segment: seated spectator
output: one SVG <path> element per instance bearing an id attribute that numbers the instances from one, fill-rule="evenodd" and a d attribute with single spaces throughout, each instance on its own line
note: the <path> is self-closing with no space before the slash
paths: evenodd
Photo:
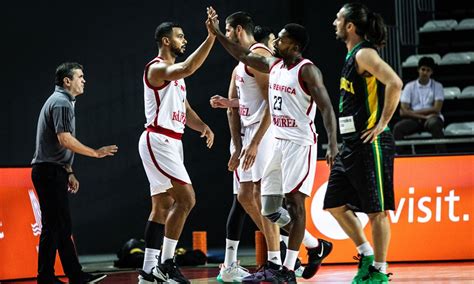
<path id="1" fill-rule="evenodd" d="M 444 99 L 443 85 L 431 78 L 435 67 L 435 63 L 432 57 L 421 57 L 418 63 L 418 79 L 408 83 L 403 90 L 401 97 L 400 115 L 402 119 L 394 127 L 393 132 L 396 140 L 401 140 L 406 136 L 417 132 L 426 131 L 430 132 L 434 138 L 444 138 L 443 130 L 444 120 L 441 111 Z M 445 145 L 436 145 L 437 152 L 445 152 Z"/>

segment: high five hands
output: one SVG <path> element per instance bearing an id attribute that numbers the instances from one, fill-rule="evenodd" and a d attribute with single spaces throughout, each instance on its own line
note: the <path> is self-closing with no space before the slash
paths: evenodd
<path id="1" fill-rule="evenodd" d="M 206 24 L 209 32 L 214 34 L 215 35 L 220 32 L 219 27 L 219 22 L 217 12 L 210 6 L 211 7 L 207 7 L 207 11 L 208 19 L 206 20 Z"/>

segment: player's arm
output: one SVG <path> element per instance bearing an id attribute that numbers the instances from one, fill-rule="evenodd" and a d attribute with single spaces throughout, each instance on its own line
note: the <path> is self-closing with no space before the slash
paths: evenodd
<path id="1" fill-rule="evenodd" d="M 166 81 L 171 81 L 176 80 L 187 77 L 194 73 L 203 63 L 207 57 L 213 45 L 215 40 L 215 36 L 210 32 L 209 34 L 203 43 L 183 62 L 173 64 L 169 64 L 165 62 L 159 62 L 152 64 L 148 70 L 147 79 L 155 86 L 160 86 Z"/>
<path id="2" fill-rule="evenodd" d="M 227 103 L 227 107 L 230 108 L 238 108 L 239 106 L 239 100 L 238 98 L 234 98 L 232 99 L 228 99 Z"/>
<path id="3" fill-rule="evenodd" d="M 258 144 L 259 144 L 263 136 L 268 128 L 270 124 L 270 115 L 268 101 L 269 80 L 269 76 L 267 73 L 263 73 L 258 71 L 253 68 L 249 67 L 249 70 L 254 76 L 262 98 L 266 101 L 267 104 L 264 115 L 260 124 L 259 128 L 256 133 L 252 140 Z M 257 54 L 268 58 L 273 56 L 268 50 L 262 49 L 257 49 L 252 52 Z"/>
<path id="4" fill-rule="evenodd" d="M 241 126 L 240 116 L 239 109 L 237 88 L 235 82 L 236 68 L 234 68 L 229 85 L 228 95 L 228 99 L 233 101 L 237 101 L 237 104 L 232 106 L 227 109 L 227 113 L 229 128 L 231 135 L 232 142 L 234 146 L 234 152 L 232 153 L 228 163 L 228 170 L 233 171 L 237 168 L 240 162 L 240 154 L 242 149 Z"/>
<path id="5" fill-rule="evenodd" d="M 248 67 L 248 70 L 254 77 L 263 99 L 267 101 L 268 101 L 269 77 L 268 71 L 267 73 L 263 73 L 256 69 L 252 67 Z M 272 55 L 268 50 L 261 48 L 259 48 L 252 51 L 253 53 L 263 57 L 268 58 L 272 57 Z"/>
<path id="6" fill-rule="evenodd" d="M 264 114 L 261 120 L 258 128 L 251 140 L 248 146 L 242 152 L 242 157 L 244 158 L 242 167 L 245 171 L 251 168 L 254 162 L 258 151 L 258 147 L 266 132 L 271 123 L 269 107 L 268 100 L 269 78 L 269 74 L 259 72 L 253 68 L 249 67 L 249 71 L 254 75 L 257 85 L 262 96 L 266 103 L 265 107 Z M 270 52 L 264 49 L 257 49 L 252 52 L 265 57 L 269 57 L 271 56 Z"/>
<path id="7" fill-rule="evenodd" d="M 232 141 L 236 150 L 240 151 L 242 147 L 241 134 L 241 127 L 239 109 L 239 104 L 231 106 L 227 109 L 227 113 L 229 128 L 231 135 Z M 235 67 L 232 73 L 231 78 L 229 85 L 228 96 L 228 100 L 238 100 L 238 96 L 235 81 L 236 68 Z"/>
<path id="8" fill-rule="evenodd" d="M 392 68 L 384 61 L 380 57 L 378 53 L 374 49 L 368 48 L 363 48 L 356 55 L 356 60 L 358 67 L 358 73 L 361 74 L 366 71 L 376 77 L 381 83 L 385 85 L 384 104 L 382 112 L 379 121 L 375 127 L 365 132 L 361 137 L 365 142 L 373 142 L 380 133 L 386 128 L 396 109 L 399 101 L 403 84 L 402 81 Z"/>
<path id="9" fill-rule="evenodd" d="M 328 138 L 328 149 L 326 155 L 326 160 L 329 165 L 333 164 L 335 157 L 338 152 L 337 145 L 337 127 L 335 114 L 326 88 L 323 81 L 323 77 L 321 72 L 314 64 L 307 64 L 302 67 L 301 73 L 302 79 L 311 96 L 315 102 L 322 115 L 324 126 L 326 130 Z"/>
<path id="10" fill-rule="evenodd" d="M 201 137 L 206 137 L 206 144 L 208 148 L 211 148 L 213 144 L 214 138 L 214 134 L 207 124 L 205 124 L 193 109 L 192 109 L 187 100 L 185 101 L 186 109 L 186 125 L 192 129 L 196 131 L 201 133 Z"/>
<path id="11" fill-rule="evenodd" d="M 268 73 L 270 72 L 270 68 L 277 59 L 278 58 L 272 57 L 266 57 L 253 53 L 248 49 L 244 48 L 239 44 L 233 42 L 226 38 L 224 34 L 220 31 L 219 26 L 219 22 L 217 18 L 217 14 L 213 8 L 209 6 L 208 11 L 208 17 L 211 21 L 206 22 L 209 26 L 208 28 L 214 33 L 219 41 L 223 46 L 234 58 L 243 63 L 247 65 L 252 67 L 261 72 Z"/>
<path id="12" fill-rule="evenodd" d="M 219 95 L 215 95 L 210 98 L 210 104 L 212 108 L 222 108 L 239 107 L 239 101 L 237 98 L 231 99 L 226 98 Z"/>

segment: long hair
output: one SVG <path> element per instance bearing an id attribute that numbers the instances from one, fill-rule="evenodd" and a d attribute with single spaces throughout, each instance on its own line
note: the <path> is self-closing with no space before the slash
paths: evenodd
<path id="1" fill-rule="evenodd" d="M 386 26 L 383 19 L 380 14 L 372 12 L 364 5 L 360 3 L 356 2 L 348 3 L 343 6 L 345 11 L 344 16 L 346 23 L 351 22 L 355 25 L 356 29 L 356 34 L 360 36 L 366 40 L 380 48 L 386 44 L 387 35 L 387 31 Z"/>

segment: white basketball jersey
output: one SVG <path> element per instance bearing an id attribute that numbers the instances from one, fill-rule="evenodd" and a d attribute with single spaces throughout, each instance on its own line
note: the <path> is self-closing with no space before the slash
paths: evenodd
<path id="1" fill-rule="evenodd" d="M 247 66 L 240 61 L 236 69 L 235 79 L 235 83 L 239 100 L 239 111 L 242 123 L 245 126 L 260 122 L 262 115 L 263 117 L 265 106 L 265 101 L 262 96 L 260 89 L 253 74 L 250 73 Z M 250 51 L 260 48 L 267 50 L 271 53 L 271 50 L 263 44 L 257 43 L 250 47 Z"/>
<path id="2" fill-rule="evenodd" d="M 146 65 L 143 78 L 144 86 L 144 101 L 146 121 L 145 127 L 163 128 L 178 133 L 183 133 L 186 122 L 186 108 L 185 104 L 186 96 L 186 88 L 184 79 L 181 79 L 173 81 L 166 81 L 164 85 L 160 87 L 155 87 L 151 85 L 147 78 L 147 72 L 151 64 L 163 61 L 161 58 L 157 57 Z"/>
<path id="3" fill-rule="evenodd" d="M 313 120 L 316 112 L 316 105 L 309 93 L 304 87 L 301 77 L 301 68 L 307 64 L 313 64 L 310 60 L 304 59 L 298 63 L 288 68 L 283 65 L 283 60 L 276 62 L 270 70 L 269 83 L 269 104 L 275 138 L 289 140 L 301 145 L 311 145 L 316 143 L 317 136 Z"/>

